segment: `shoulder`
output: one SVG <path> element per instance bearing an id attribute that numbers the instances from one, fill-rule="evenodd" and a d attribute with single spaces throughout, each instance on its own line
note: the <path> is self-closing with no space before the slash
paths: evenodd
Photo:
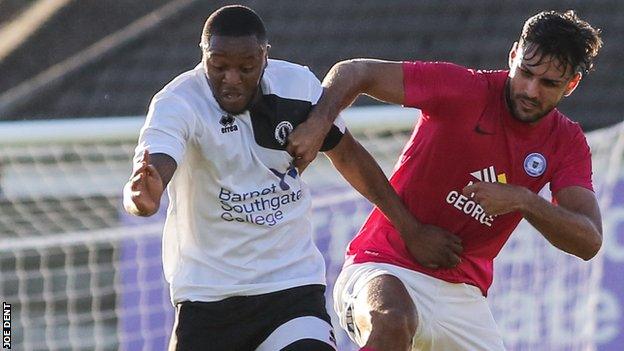
<path id="1" fill-rule="evenodd" d="M 159 92 L 154 95 L 153 101 L 165 100 L 176 101 L 188 105 L 192 104 L 192 101 L 200 97 L 202 89 L 201 80 L 203 77 L 203 70 L 200 64 L 193 69 L 186 71 L 177 76 L 163 87 Z"/>
<path id="2" fill-rule="evenodd" d="M 579 123 L 573 121 L 565 115 L 558 110 L 556 108 L 553 112 L 554 116 L 553 117 L 553 128 L 552 132 L 559 138 L 567 140 L 586 140 L 584 133 Z"/>
<path id="3" fill-rule="evenodd" d="M 486 91 L 494 83 L 500 80 L 501 71 L 485 71 L 472 69 L 450 62 L 443 62 L 409 61 L 403 63 L 404 83 L 407 85 L 414 85 L 418 87 L 422 87 L 438 89 L 451 95 L 454 93 L 465 95 L 470 95 L 476 93 Z"/>
<path id="4" fill-rule="evenodd" d="M 203 103 L 205 92 L 202 87 L 202 83 L 208 85 L 200 79 L 204 79 L 202 67 L 199 65 L 192 70 L 186 71 L 176 77 L 162 88 L 151 100 L 148 112 L 148 121 L 155 123 L 158 121 L 162 122 L 166 120 L 172 123 L 182 121 L 187 125 L 193 126 L 197 115 L 196 111 L 199 111 Z"/>
<path id="5" fill-rule="evenodd" d="M 454 76 L 460 79 L 481 79 L 485 80 L 489 74 L 495 74 L 500 71 L 488 71 L 471 69 L 455 63 L 438 61 L 404 61 L 402 64 L 404 72 L 408 74 L 440 74 L 446 76 Z"/>
<path id="6" fill-rule="evenodd" d="M 488 87 L 498 89 L 503 89 L 509 75 L 509 71 L 503 70 L 478 70 L 474 72 L 480 79 L 487 83 Z"/>
<path id="7" fill-rule="evenodd" d="M 266 74 L 280 76 L 285 75 L 289 75 L 293 74 L 300 77 L 298 78 L 307 78 L 312 74 L 309 68 L 306 66 L 291 62 L 282 60 L 273 59 L 269 59 L 267 63 L 267 67 L 265 73 Z"/>
<path id="8" fill-rule="evenodd" d="M 483 109 L 493 93 L 490 77 L 491 73 L 468 68 L 454 63 L 446 62 L 433 62 L 413 61 L 403 63 L 405 99 L 405 105 L 419 108 L 431 114 L 456 114 L 467 109 Z"/>
<path id="9" fill-rule="evenodd" d="M 499 97 L 501 92 L 505 87 L 509 72 L 502 70 L 486 70 L 465 69 L 466 71 L 463 75 L 464 79 L 469 82 L 472 82 L 475 88 L 479 88 L 474 93 L 484 93 L 490 96 L 494 96 L 497 100 Z"/>
<path id="10" fill-rule="evenodd" d="M 549 131 L 549 137 L 552 141 L 557 154 L 564 160 L 588 159 L 591 155 L 591 150 L 586 137 L 581 127 L 578 123 L 571 120 L 556 109 L 553 112 L 553 120 L 552 125 Z"/>
<path id="11" fill-rule="evenodd" d="M 308 67 L 294 63 L 280 60 L 269 59 L 262 82 L 264 94 L 275 95 L 285 98 L 304 100 L 309 100 L 312 96 L 311 92 L 322 88 L 319 81 L 316 76 L 312 73 Z"/>

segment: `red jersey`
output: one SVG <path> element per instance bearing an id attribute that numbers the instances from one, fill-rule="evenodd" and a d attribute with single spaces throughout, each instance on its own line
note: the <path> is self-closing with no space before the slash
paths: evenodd
<path id="1" fill-rule="evenodd" d="M 508 71 L 474 71 L 450 63 L 404 62 L 403 66 L 405 97 L 405 106 L 420 108 L 423 114 L 396 165 L 390 181 L 410 211 L 419 221 L 446 229 L 462 239 L 463 251 L 460 264 L 452 269 L 431 270 L 419 265 L 409 254 L 398 232 L 378 209 L 374 209 L 348 248 L 346 264 L 369 262 L 384 262 L 411 269 L 449 282 L 470 284 L 479 287 L 485 296 L 493 278 L 493 261 L 522 218 L 519 212 L 489 217 L 478 204 L 462 194 L 462 189 L 472 182 L 499 182 L 523 186 L 537 193 L 549 182 L 552 194 L 567 186 L 580 186 L 592 190 L 590 149 L 580 127 L 555 109 L 537 123 L 529 124 L 518 121 L 511 116 L 505 100 L 505 85 L 508 75 Z"/>

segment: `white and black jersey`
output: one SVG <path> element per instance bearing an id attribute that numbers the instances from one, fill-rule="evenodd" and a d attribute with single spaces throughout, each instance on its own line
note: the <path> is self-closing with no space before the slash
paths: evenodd
<path id="1" fill-rule="evenodd" d="M 285 150 L 286 138 L 289 132 L 305 119 L 323 91 L 320 82 L 307 67 L 279 60 L 269 60 L 261 82 L 262 100 L 247 112 L 233 116 L 221 109 L 213 96 L 202 66 L 181 74 L 154 96 L 135 153 L 135 161 L 140 159 L 145 148 L 151 153 L 164 153 L 176 160 L 177 169 L 167 189 L 170 201 L 163 236 L 163 263 L 165 276 L 170 285 L 172 302 L 191 301 L 218 301 L 231 296 L 262 294 L 309 284 L 325 284 L 324 260 L 312 241 L 310 215 L 311 207 L 310 192 L 291 163 L 292 158 Z M 339 118 L 325 141 L 323 150 L 332 149 L 344 134 L 344 124 Z"/>

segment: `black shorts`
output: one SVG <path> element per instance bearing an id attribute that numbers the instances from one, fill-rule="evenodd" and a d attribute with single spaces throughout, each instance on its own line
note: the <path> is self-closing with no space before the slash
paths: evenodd
<path id="1" fill-rule="evenodd" d="M 324 293 L 325 285 L 308 285 L 261 295 L 232 297 L 216 302 L 181 302 L 176 307 L 176 320 L 168 351 L 212 350 L 217 351 L 279 351 L 336 350 L 335 340 L 330 318 L 326 310 Z"/>

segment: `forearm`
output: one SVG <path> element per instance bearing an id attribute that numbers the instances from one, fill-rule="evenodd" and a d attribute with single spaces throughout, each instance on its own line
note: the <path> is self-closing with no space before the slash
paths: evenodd
<path id="1" fill-rule="evenodd" d="M 334 65 L 325 77 L 322 84 L 324 88 L 323 94 L 315 108 L 315 112 L 320 118 L 324 118 L 326 122 L 331 125 L 341 111 L 350 106 L 359 95 L 365 92 L 367 76 L 366 75 L 366 64 L 364 60 L 346 60 L 338 63 Z"/>
<path id="2" fill-rule="evenodd" d="M 402 200 L 391 185 L 383 172 L 371 155 L 347 132 L 337 146 L 326 154 L 340 173 L 354 188 L 375 205 L 395 227 L 402 239 L 406 249 L 417 262 L 430 269 L 455 267 L 461 260 L 459 256 L 463 250 L 460 238 L 441 228 L 419 223 L 406 207 Z"/>
<path id="3" fill-rule="evenodd" d="M 588 216 L 576 213 L 560 206 L 554 205 L 543 198 L 531 192 L 527 197 L 520 211 L 528 222 L 532 224 L 551 244 L 560 249 L 583 259 L 588 260 L 595 256 L 600 248 L 602 241 L 600 231 Z"/>
<path id="4" fill-rule="evenodd" d="M 373 158 L 359 143 L 356 142 L 345 154 L 349 157 L 344 157 L 331 155 L 330 158 L 335 167 L 347 181 L 350 185 L 372 203 L 379 208 L 401 234 L 409 232 L 407 228 L 420 225 L 418 223 L 404 205 L 401 198 L 399 197 L 381 169 Z"/>
<path id="5" fill-rule="evenodd" d="M 123 191 L 123 201 L 124 209 L 130 214 L 138 216 L 150 216 L 154 214 L 158 211 L 160 204 L 160 200 L 165 188 L 169 182 L 173 175 L 177 166 L 174 159 L 166 154 L 158 153 L 151 155 L 145 150 L 141 162 L 135 165 L 133 173 L 130 179 L 125 185 Z"/>

